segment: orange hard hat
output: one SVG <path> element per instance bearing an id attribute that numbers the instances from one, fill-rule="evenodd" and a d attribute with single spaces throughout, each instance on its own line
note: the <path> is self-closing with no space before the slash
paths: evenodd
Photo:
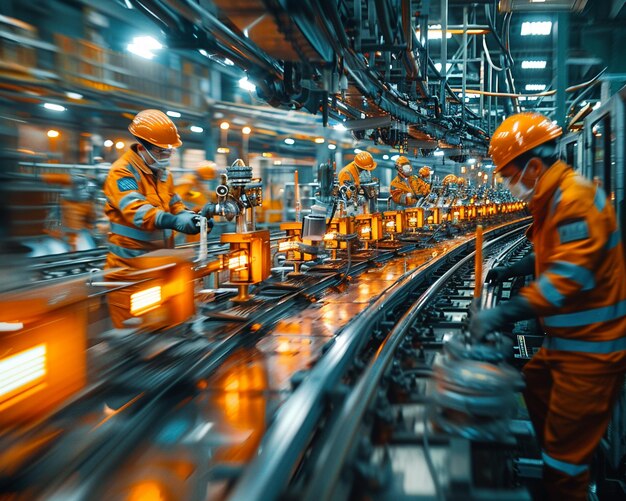
<path id="1" fill-rule="evenodd" d="M 361 169 L 365 170 L 370 171 L 374 170 L 377 164 L 373 159 L 372 155 L 368 152 L 362 151 L 355 155 L 354 161 L 352 163 Z"/>
<path id="2" fill-rule="evenodd" d="M 457 182 L 457 178 L 454 174 L 450 174 L 446 176 L 445 176 L 441 183 L 445 186 L 446 186 L 449 184 L 454 184 Z"/>
<path id="3" fill-rule="evenodd" d="M 135 116 L 128 128 L 132 135 L 158 147 L 166 149 L 180 147 L 182 143 L 176 127 L 170 118 L 164 113 L 155 109 L 148 109 L 140 112 Z"/>
<path id="4" fill-rule="evenodd" d="M 431 175 L 431 171 L 430 167 L 426 166 L 423 166 L 419 171 L 419 175 L 422 177 L 428 177 Z"/>
<path id="5" fill-rule="evenodd" d="M 556 138 L 562 135 L 562 128 L 554 123 L 548 117 L 532 111 L 513 115 L 504 120 L 496 130 L 491 139 L 489 150 L 489 154 L 492 158 L 496 167 L 494 171 L 496 174 L 517 157 L 540 145 Z"/>
<path id="6" fill-rule="evenodd" d="M 410 163 L 409 159 L 405 156 L 399 156 L 395 162 L 396 167 L 397 166 L 400 166 L 408 164 L 410 164 Z"/>

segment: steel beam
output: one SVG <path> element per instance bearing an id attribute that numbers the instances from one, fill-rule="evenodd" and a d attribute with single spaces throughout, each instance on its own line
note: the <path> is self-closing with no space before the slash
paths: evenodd
<path id="1" fill-rule="evenodd" d="M 567 110 L 566 105 L 566 89 L 568 85 L 567 78 L 567 67 L 566 62 L 568 58 L 569 36 L 569 13 L 560 13 L 557 15 L 556 32 L 556 39 L 557 38 L 555 59 L 556 61 L 556 118 L 558 124 L 564 128 L 567 126 L 566 119 Z"/>

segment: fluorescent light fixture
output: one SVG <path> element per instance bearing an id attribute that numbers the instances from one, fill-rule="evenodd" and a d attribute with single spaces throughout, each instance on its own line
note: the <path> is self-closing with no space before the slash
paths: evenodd
<path id="1" fill-rule="evenodd" d="M 229 122 L 225 121 L 224 121 L 220 123 L 220 129 L 223 130 L 228 130 L 230 126 Z"/>
<path id="2" fill-rule="evenodd" d="M 198 52 L 202 55 L 206 57 L 210 56 L 209 55 L 207 51 L 203 49 L 199 49 Z"/>
<path id="3" fill-rule="evenodd" d="M 14 392 L 19 389 L 24 389 L 30 383 L 31 387 L 36 380 L 46 375 L 46 367 L 47 349 L 46 344 L 41 344 L 4 358 L 0 360 L 0 399 L 4 399 L 5 396 Z"/>
<path id="4" fill-rule="evenodd" d="M 127 45 L 127 50 L 132 53 L 141 57 L 148 59 L 152 59 L 155 55 L 152 51 L 163 49 L 163 45 L 151 36 L 146 36 L 142 37 L 134 37 L 133 42 Z"/>
<path id="5" fill-rule="evenodd" d="M 362 152 L 362 150 L 357 148 L 355 150 L 354 148 L 354 153 L 357 154 Z"/>
<path id="6" fill-rule="evenodd" d="M 79 93 L 73 92 L 66 92 L 66 96 L 71 99 L 78 100 L 83 98 L 83 95 Z"/>
<path id="7" fill-rule="evenodd" d="M 116 149 L 120 150 L 124 148 L 124 142 L 120 141 L 119 141 L 115 143 L 115 145 Z"/>
<path id="8" fill-rule="evenodd" d="M 201 133 L 205 130 L 203 128 L 198 126 L 193 125 L 191 126 L 190 127 L 190 131 L 196 133 Z"/>
<path id="9" fill-rule="evenodd" d="M 440 24 L 436 24 L 432 25 L 429 25 L 428 30 L 428 39 L 430 40 L 434 40 L 441 39 L 442 37 L 442 28 Z M 452 34 L 449 32 L 446 33 L 446 38 L 449 39 L 452 37 Z M 417 34 L 419 38 L 419 29 L 417 33 Z"/>
<path id="10" fill-rule="evenodd" d="M 295 142 L 295 140 L 291 138 L 287 138 L 283 141 L 288 145 L 293 145 Z"/>
<path id="11" fill-rule="evenodd" d="M 104 146 L 108 148 L 110 148 L 114 144 L 112 140 L 105 140 L 104 142 Z"/>
<path id="12" fill-rule="evenodd" d="M 440 63 L 435 63 L 435 68 L 440 72 L 442 68 L 442 64 Z M 446 63 L 446 72 L 449 71 L 452 65 L 451 63 Z"/>
<path id="13" fill-rule="evenodd" d="M 335 144 L 331 143 L 328 144 L 328 149 L 331 150 L 335 150 L 337 146 Z"/>
<path id="14" fill-rule="evenodd" d="M 470 164 L 471 165 L 476 163 L 476 159 L 475 158 L 472 158 L 468 159 L 468 164 Z"/>
<path id="15" fill-rule="evenodd" d="M 64 111 L 67 109 L 64 106 L 52 103 L 44 103 L 44 108 L 45 108 L 52 111 L 57 111 L 62 112 L 60 111 Z"/>
<path id="16" fill-rule="evenodd" d="M 231 60 L 229 58 L 225 58 L 224 60 L 224 64 L 228 66 L 234 66 L 235 63 Z"/>
<path id="17" fill-rule="evenodd" d="M 256 91 L 256 86 L 252 83 L 249 81 L 247 77 L 244 77 L 239 80 L 239 87 L 244 90 L 252 92 Z"/>
<path id="18" fill-rule="evenodd" d="M 55 138 L 59 136 L 60 135 L 59 131 L 51 129 L 47 131 L 47 136 L 50 138 Z"/>
<path id="19" fill-rule="evenodd" d="M 389 160 L 390 156 L 389 158 L 389 155 L 386 154 L 382 156 L 383 160 Z"/>
<path id="20" fill-rule="evenodd" d="M 130 311 L 133 316 L 137 316 L 147 312 L 158 307 L 161 303 L 162 296 L 161 295 L 161 286 L 155 286 L 132 294 L 130 298 Z"/>
<path id="21" fill-rule="evenodd" d="M 550 34 L 552 26 L 552 21 L 538 21 L 536 22 L 523 22 L 521 28 L 521 36 L 545 36 Z"/>
<path id="22" fill-rule="evenodd" d="M 334 126 L 334 129 L 338 131 L 345 131 L 348 129 L 341 123 Z"/>
<path id="23" fill-rule="evenodd" d="M 242 134 L 245 135 L 249 135 L 251 132 L 251 127 L 248 126 L 244 126 L 242 129 Z"/>
<path id="24" fill-rule="evenodd" d="M 390 159 L 395 162 L 399 157 L 400 156 L 396 154 L 396 155 L 391 156 Z"/>
<path id="25" fill-rule="evenodd" d="M 525 86 L 525 90 L 528 91 L 543 91 L 546 89 L 546 85 L 544 84 L 526 84 Z"/>
<path id="26" fill-rule="evenodd" d="M 166 112 L 167 115 L 174 118 L 179 118 L 181 117 L 181 113 L 174 111 L 172 111 L 170 110 Z"/>
<path id="27" fill-rule="evenodd" d="M 546 60 L 524 60 L 521 64 L 522 69 L 545 69 L 547 62 Z"/>
<path id="28" fill-rule="evenodd" d="M 317 144 L 323 144 L 325 141 L 325 139 L 321 137 L 318 137 L 314 139 L 314 142 Z"/>
<path id="29" fill-rule="evenodd" d="M 228 147 L 218 147 L 217 149 L 217 153 L 223 154 L 227 154 L 231 151 L 230 150 Z"/>
<path id="30" fill-rule="evenodd" d="M 433 156 L 444 156 L 444 152 L 441 150 L 438 149 L 433 152 Z"/>

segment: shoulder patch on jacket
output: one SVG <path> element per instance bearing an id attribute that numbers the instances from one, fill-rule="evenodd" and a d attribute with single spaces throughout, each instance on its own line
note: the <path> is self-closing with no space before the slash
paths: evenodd
<path id="1" fill-rule="evenodd" d="M 126 191 L 138 190 L 139 188 L 136 180 L 132 177 L 124 177 L 126 178 L 121 178 L 117 180 L 117 184 L 119 191 L 123 192 Z"/>
<path id="2" fill-rule="evenodd" d="M 568 243 L 589 238 L 589 229 L 586 220 L 582 219 L 572 220 L 566 221 L 557 226 L 557 230 L 559 234 L 560 242 L 562 244 Z"/>

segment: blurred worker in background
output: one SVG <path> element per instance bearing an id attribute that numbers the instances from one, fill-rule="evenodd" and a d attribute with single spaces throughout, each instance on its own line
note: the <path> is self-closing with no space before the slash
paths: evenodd
<path id="1" fill-rule="evenodd" d="M 97 218 L 95 205 L 97 186 L 95 180 L 77 172 L 70 173 L 44 173 L 40 176 L 43 181 L 49 184 L 57 184 L 65 187 L 60 203 L 61 219 L 60 236 L 70 245 L 72 251 L 86 250 L 95 248 L 96 244 L 92 236 Z"/>
<path id="2" fill-rule="evenodd" d="M 413 206 L 419 200 L 430 193 L 430 185 L 423 179 L 422 172 L 430 176 L 430 170 L 427 166 L 420 169 L 420 176 L 413 175 L 413 169 L 408 158 L 400 155 L 394 164 L 398 174 L 391 182 L 390 187 L 390 194 L 393 201 L 398 205 Z"/>
<path id="3" fill-rule="evenodd" d="M 375 195 L 375 190 L 371 185 L 378 181 L 372 175 L 372 171 L 376 168 L 377 164 L 370 153 L 365 151 L 361 151 L 355 155 L 354 160 L 345 166 L 338 174 L 338 181 L 340 188 L 347 189 L 347 198 L 355 197 L 356 205 L 361 206 L 366 203 L 366 199 L 372 199 Z M 369 185 L 364 189 L 362 189 L 362 185 Z M 354 187 L 354 192 L 351 188 Z"/>
<path id="4" fill-rule="evenodd" d="M 129 150 L 112 165 L 103 187 L 107 198 L 105 212 L 110 221 L 109 246 L 106 268 L 135 268 L 134 259 L 150 251 L 174 247 L 173 230 L 188 234 L 200 233 L 197 214 L 189 210 L 174 191 L 172 176 L 168 169 L 171 155 L 182 143 L 176 127 L 167 115 L 157 110 L 149 109 L 140 112 L 135 116 L 128 129 L 138 142 L 131 145 Z M 109 294 L 109 308 L 114 327 L 123 327 L 122 321 L 130 317 L 126 300 L 133 287 Z M 122 270 L 108 274 L 109 279 L 124 279 L 126 271 Z"/>
<path id="5" fill-rule="evenodd" d="M 575 173 L 572 168 L 557 158 L 556 140 L 562 133 L 561 129 L 545 116 L 535 113 L 524 113 L 510 116 L 498 127 L 491 140 L 490 153 L 506 187 L 519 199 L 528 202 L 534 223 L 526 234 L 534 246 L 534 254 L 509 267 L 498 267 L 488 271 L 487 280 L 500 281 L 518 275 L 535 274 L 536 280 L 522 289 L 519 295 L 495 308 L 480 311 L 470 319 L 470 333 L 475 339 L 502 328 L 508 323 L 538 316 L 546 335 L 543 346 L 523 368 L 527 386 L 523 395 L 543 453 L 544 485 L 550 500 L 586 500 L 589 481 L 589 463 L 609 421 L 614 404 L 622 389 L 626 364 L 626 273 L 621 240 L 613 208 L 602 189 Z"/>

